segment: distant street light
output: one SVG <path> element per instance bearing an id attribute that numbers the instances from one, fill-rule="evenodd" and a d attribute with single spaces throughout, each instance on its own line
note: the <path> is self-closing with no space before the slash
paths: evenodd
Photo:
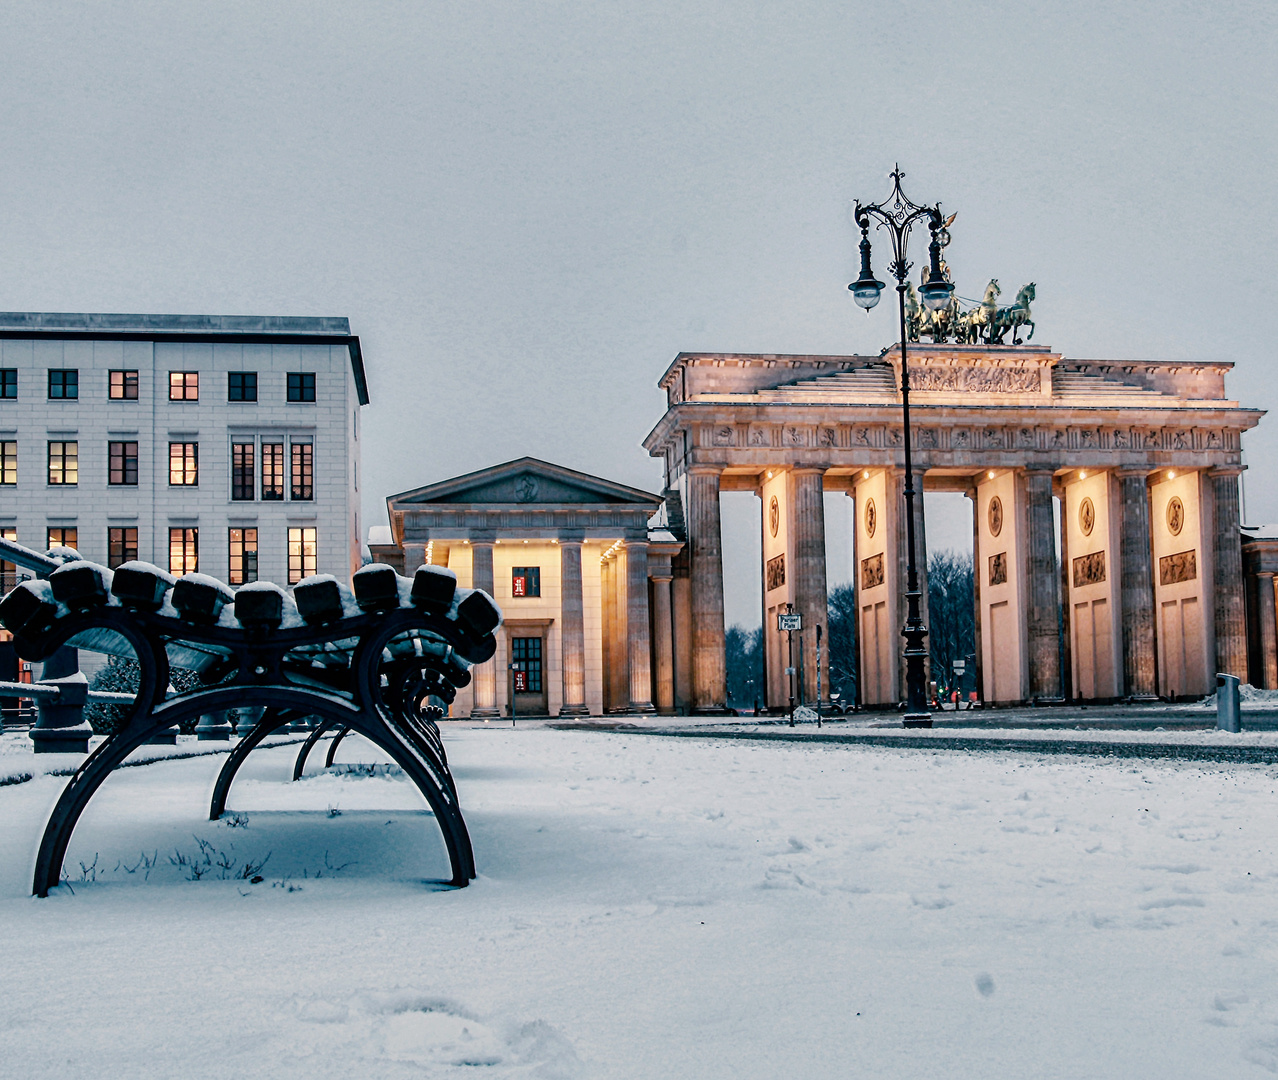
<path id="1" fill-rule="evenodd" d="M 932 727 L 932 720 L 927 701 L 925 664 L 927 627 L 922 622 L 916 556 L 913 474 L 912 470 L 905 298 L 907 277 L 912 265 L 906 258 L 911 226 L 925 218 L 931 233 L 928 277 L 919 290 L 924 306 L 935 312 L 948 307 L 954 288 L 941 269 L 942 234 L 947 224 L 938 206 L 919 206 L 907 198 L 900 189 L 903 175 L 898 165 L 890 175 L 895 185 L 888 199 L 878 204 L 855 203 L 854 220 L 863 233 L 860 244 L 861 266 L 859 279 L 848 286 L 857 304 L 868 311 L 878 304 L 884 283 L 876 279 L 871 268 L 871 244 L 868 236 L 871 219 L 889 230 L 893 245 L 893 259 L 888 269 L 898 284 L 904 439 L 905 483 L 904 492 L 907 522 L 907 619 L 904 627 L 907 693 L 906 727 Z"/>

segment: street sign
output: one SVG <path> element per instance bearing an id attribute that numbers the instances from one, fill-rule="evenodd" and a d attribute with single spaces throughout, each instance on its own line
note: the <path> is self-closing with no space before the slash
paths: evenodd
<path id="1" fill-rule="evenodd" d="M 965 672 L 966 664 L 964 660 L 957 660 L 953 662 L 953 670 L 957 673 L 961 673 Z"/>
<path id="2" fill-rule="evenodd" d="M 800 631 L 802 627 L 801 614 L 797 613 L 778 613 L 778 632 Z"/>

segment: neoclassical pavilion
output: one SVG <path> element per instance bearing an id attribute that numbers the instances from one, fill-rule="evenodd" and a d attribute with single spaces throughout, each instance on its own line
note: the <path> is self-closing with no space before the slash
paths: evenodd
<path id="1" fill-rule="evenodd" d="M 411 575 L 419 565 L 432 564 L 454 569 L 462 586 L 486 589 L 505 612 L 495 658 L 475 668 L 473 683 L 459 692 L 450 714 L 488 718 L 511 714 L 571 716 L 609 712 L 674 712 L 676 701 L 672 635 L 675 625 L 671 562 L 682 550 L 677 519 L 674 533 L 666 525 L 662 496 L 528 457 L 390 496 L 387 500 L 393 543 L 373 546 L 373 557 Z"/>
<path id="2" fill-rule="evenodd" d="M 989 703 L 1206 694 L 1217 670 L 1247 675 L 1247 640 L 1239 527 L 1240 436 L 1264 415 L 1225 398 L 1226 362 L 1072 360 L 1043 346 L 912 345 L 909 353 L 915 469 L 925 491 L 960 491 L 972 499 L 976 581 L 977 664 L 983 696 Z M 896 704 L 904 691 L 900 630 L 905 618 L 905 541 L 899 345 L 876 357 L 680 353 L 661 378 L 669 408 L 643 444 L 664 466 L 667 487 L 679 494 L 686 520 L 691 639 L 687 644 L 693 708 L 712 711 L 725 704 L 724 621 L 719 492 L 753 491 L 762 501 L 767 702 L 779 706 L 787 700 L 785 636 L 777 632 L 775 614 L 792 603 L 809 630 L 827 619 L 823 492 L 841 491 L 856 500 L 855 548 L 862 702 Z M 815 634 L 803 641 L 806 698 L 816 694 Z M 920 498 L 917 527 L 921 566 L 927 565 Z"/>

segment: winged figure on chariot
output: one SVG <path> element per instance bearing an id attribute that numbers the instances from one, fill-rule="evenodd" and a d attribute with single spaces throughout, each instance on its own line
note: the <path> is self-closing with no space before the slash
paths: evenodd
<path id="1" fill-rule="evenodd" d="M 1032 281 L 1018 291 L 1012 304 L 1000 307 L 998 300 L 1002 291 L 996 278 L 990 280 L 981 301 L 966 301 L 970 306 L 965 311 L 961 299 L 955 294 L 947 306 L 938 311 L 930 311 L 921 304 L 913 283 L 907 283 L 905 297 L 907 338 L 912 342 L 921 341 L 925 335 L 935 344 L 951 341 L 957 344 L 1022 344 L 1021 331 L 1028 325 L 1029 331 L 1023 340 L 1027 342 L 1032 339 L 1035 327 L 1031 312 L 1031 304 L 1036 298 L 1036 284 Z M 937 235 L 943 249 L 951 239 L 948 229 L 957 215 L 951 214 Z M 948 264 L 942 258 L 941 267 L 945 280 L 951 280 Z M 925 266 L 922 272 L 925 281 L 929 271 Z M 1013 335 L 1010 343 L 1005 340 L 1009 332 Z"/>

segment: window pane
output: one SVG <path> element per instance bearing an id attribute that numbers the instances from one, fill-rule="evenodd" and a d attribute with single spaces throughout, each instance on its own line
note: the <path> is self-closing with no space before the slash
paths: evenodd
<path id="1" fill-rule="evenodd" d="M 113 400 L 137 400 L 139 383 L 137 370 L 114 370 L 109 372 L 109 398 Z"/>
<path id="2" fill-rule="evenodd" d="M 170 443 L 170 486 L 196 486 L 198 482 L 198 443 Z"/>
<path id="3" fill-rule="evenodd" d="M 228 532 L 230 558 L 229 559 L 229 584 L 239 585 L 257 581 L 257 528 L 231 528 Z"/>
<path id="4" fill-rule="evenodd" d="M 138 442 L 110 442 L 109 447 L 109 485 L 137 486 L 138 482 Z"/>
<path id="5" fill-rule="evenodd" d="M 126 562 L 136 561 L 138 557 L 138 531 L 136 527 L 111 527 L 108 531 L 108 567 L 114 569 Z"/>
<path id="6" fill-rule="evenodd" d="M 179 576 L 198 571 L 198 528 L 171 528 L 169 529 L 170 565 L 170 573 Z"/>
<path id="7" fill-rule="evenodd" d="M 78 527 L 47 527 L 46 532 L 47 548 L 62 546 L 76 549 L 78 542 Z"/>
<path id="8" fill-rule="evenodd" d="M 288 565 L 289 584 L 297 584 L 303 578 L 317 573 L 317 531 L 315 527 L 288 528 Z"/>
<path id="9" fill-rule="evenodd" d="M 257 401 L 257 372 L 230 372 L 228 376 L 228 401 Z"/>
<path id="10" fill-rule="evenodd" d="M 263 443 L 261 448 L 262 456 L 262 488 L 261 499 L 268 501 L 280 501 L 284 499 L 284 445 L 280 443 Z"/>
<path id="11" fill-rule="evenodd" d="M 255 470 L 254 466 L 255 448 L 253 442 L 232 444 L 232 501 L 252 501 L 255 497 Z"/>
<path id="12" fill-rule="evenodd" d="M 17 369 L 11 368 L 0 369 L 0 398 L 17 399 Z"/>
<path id="13" fill-rule="evenodd" d="M 292 443 L 291 448 L 292 459 L 291 468 L 291 499 L 304 501 L 313 499 L 313 449 L 310 443 Z"/>
<path id="14" fill-rule="evenodd" d="M 78 442 L 49 441 L 48 446 L 48 484 L 53 485 L 74 485 L 78 483 Z"/>
<path id="15" fill-rule="evenodd" d="M 540 567 L 513 567 L 512 572 L 512 597 L 540 597 Z"/>
<path id="16" fill-rule="evenodd" d="M 169 374 L 170 383 L 169 394 L 170 401 L 198 401 L 198 381 L 199 377 L 197 372 L 171 372 Z"/>
<path id="17" fill-rule="evenodd" d="M 14 441 L 0 442 L 0 485 L 15 485 L 17 481 L 17 451 L 18 443 Z"/>
<path id="18" fill-rule="evenodd" d="M 50 369 L 48 373 L 48 398 L 53 399 L 78 399 L 78 369 Z"/>
<path id="19" fill-rule="evenodd" d="M 287 373 L 287 401 L 292 402 L 315 402 L 315 373 Z"/>

